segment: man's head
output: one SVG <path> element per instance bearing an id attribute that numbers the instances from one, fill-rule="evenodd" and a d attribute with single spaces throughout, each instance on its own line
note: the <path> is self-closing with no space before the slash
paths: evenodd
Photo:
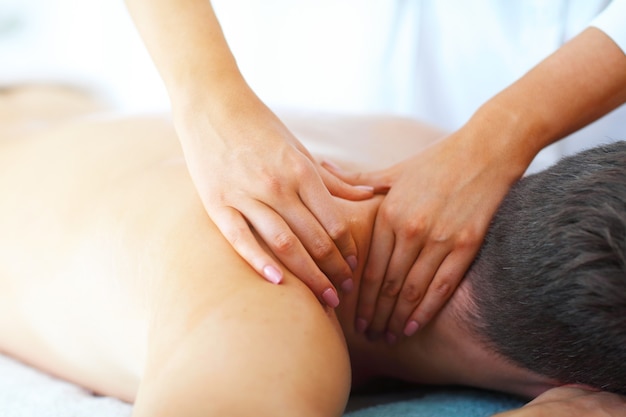
<path id="1" fill-rule="evenodd" d="M 515 364 L 563 383 L 577 383 L 626 394 L 626 141 L 608 145 L 588 150 L 564 159 L 546 171 L 526 177 L 513 187 L 496 214 L 482 248 L 465 279 L 470 295 L 471 303 L 462 320 L 482 342 Z"/>

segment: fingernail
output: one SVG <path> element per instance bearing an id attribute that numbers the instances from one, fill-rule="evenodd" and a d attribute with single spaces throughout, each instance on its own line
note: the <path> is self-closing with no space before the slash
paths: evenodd
<path id="1" fill-rule="evenodd" d="M 370 192 L 374 192 L 374 188 L 373 186 L 361 185 L 355 185 L 355 189 L 356 188 L 366 191 Z"/>
<path id="2" fill-rule="evenodd" d="M 339 304 L 339 299 L 336 293 L 332 288 L 328 288 L 322 293 L 322 297 L 328 306 L 332 308 L 336 308 Z"/>
<path id="3" fill-rule="evenodd" d="M 368 323 L 365 319 L 361 318 L 357 318 L 356 321 L 355 325 L 357 332 L 362 334 L 363 333 L 367 330 L 368 324 Z"/>
<path id="4" fill-rule="evenodd" d="M 406 326 L 404 330 L 404 334 L 408 337 L 412 336 L 419 328 L 419 323 L 418 323 L 415 321 L 410 321 Z"/>
<path id="5" fill-rule="evenodd" d="M 393 333 L 389 331 L 388 331 L 385 336 L 386 340 L 389 345 L 393 345 L 395 344 L 397 340 L 397 336 Z"/>
<path id="6" fill-rule="evenodd" d="M 346 256 L 346 261 L 350 267 L 352 271 L 355 271 L 358 265 L 358 261 L 356 257 L 357 256 L 351 255 L 347 257 Z"/>
<path id="7" fill-rule="evenodd" d="M 266 279 L 274 284 L 279 284 L 282 280 L 283 277 L 281 271 L 280 271 L 276 268 L 270 265 L 264 267 L 263 272 L 264 275 Z"/>
<path id="8" fill-rule="evenodd" d="M 346 279 L 341 285 L 342 291 L 345 293 L 349 293 L 353 290 L 354 284 L 353 280 L 351 279 Z"/>

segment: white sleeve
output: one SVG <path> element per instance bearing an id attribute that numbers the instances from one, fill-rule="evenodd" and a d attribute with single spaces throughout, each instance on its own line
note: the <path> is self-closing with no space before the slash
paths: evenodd
<path id="1" fill-rule="evenodd" d="M 619 47 L 626 53 L 626 0 L 614 0 L 589 24 L 603 31 L 616 42 Z"/>

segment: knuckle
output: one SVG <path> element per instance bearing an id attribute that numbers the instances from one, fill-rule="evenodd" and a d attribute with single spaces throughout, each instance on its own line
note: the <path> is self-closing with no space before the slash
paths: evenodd
<path id="1" fill-rule="evenodd" d="M 323 237 L 319 237 L 315 239 L 310 248 L 310 253 L 313 258 L 317 260 L 323 260 L 327 259 L 333 255 L 334 251 L 334 243 L 330 239 Z"/>
<path id="2" fill-rule="evenodd" d="M 297 237 L 293 233 L 285 231 L 274 236 L 271 242 L 271 245 L 274 251 L 278 253 L 283 254 L 291 252 L 295 247 L 298 241 Z"/>
<path id="3" fill-rule="evenodd" d="M 382 220 L 388 223 L 391 223 L 399 216 L 400 212 L 397 206 L 393 204 L 385 204 L 383 203 L 379 210 L 380 210 L 380 214 L 379 214 Z"/>
<path id="4" fill-rule="evenodd" d="M 312 172 L 312 165 L 309 160 L 303 157 L 293 158 L 291 162 L 291 167 L 292 171 L 297 178 L 307 178 Z"/>
<path id="5" fill-rule="evenodd" d="M 331 239 L 335 241 L 339 240 L 349 234 L 349 228 L 346 222 L 335 222 L 329 226 L 327 231 Z"/>
<path id="6" fill-rule="evenodd" d="M 271 175 L 265 175 L 262 180 L 265 189 L 267 193 L 274 194 L 283 194 L 285 189 L 285 185 L 279 177 Z"/>
<path id="7" fill-rule="evenodd" d="M 437 227 L 434 227 L 430 232 L 428 236 L 428 242 L 431 244 L 438 245 L 445 244 L 451 241 L 453 235 L 450 229 L 447 225 L 437 225 Z"/>
<path id="8" fill-rule="evenodd" d="M 427 219 L 421 216 L 417 216 L 410 219 L 406 224 L 401 230 L 399 234 L 403 237 L 407 239 L 414 239 L 418 237 L 423 236 L 428 230 L 428 223 Z"/>
<path id="9" fill-rule="evenodd" d="M 482 234 L 477 230 L 472 228 L 470 229 L 466 229 L 461 232 L 458 236 L 456 240 L 456 246 L 463 249 L 475 247 L 481 244 L 482 238 Z"/>
<path id="10" fill-rule="evenodd" d="M 404 288 L 402 289 L 401 296 L 402 300 L 412 304 L 416 304 L 421 300 L 423 295 L 422 291 L 420 287 L 414 283 L 408 283 L 405 284 Z"/>
<path id="11" fill-rule="evenodd" d="M 428 236 L 428 242 L 431 244 L 438 245 L 445 244 L 449 242 L 451 238 L 448 232 L 440 230 L 441 231 L 436 231 L 432 233 Z"/>
<path id="12" fill-rule="evenodd" d="M 447 299 L 450 295 L 453 287 L 452 286 L 450 282 L 446 281 L 441 281 L 443 282 L 437 283 L 435 284 L 433 289 L 434 291 L 434 295 L 441 299 Z"/>
<path id="13" fill-rule="evenodd" d="M 230 242 L 233 247 L 237 248 L 245 244 L 246 240 L 246 235 L 248 231 L 244 226 L 237 226 L 229 229 L 224 233 L 226 239 Z"/>
<path id="14" fill-rule="evenodd" d="M 396 298 L 400 292 L 401 288 L 401 283 L 399 280 L 389 279 L 384 282 L 381 288 L 380 292 L 381 296 L 389 298 Z"/>

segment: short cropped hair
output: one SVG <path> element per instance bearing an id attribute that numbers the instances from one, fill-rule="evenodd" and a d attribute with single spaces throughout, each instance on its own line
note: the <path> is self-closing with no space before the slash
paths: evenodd
<path id="1" fill-rule="evenodd" d="M 487 346 L 517 365 L 565 384 L 573 383 L 584 384 L 603 390 L 626 394 L 626 141 L 593 148 L 563 159 L 543 172 L 525 177 L 512 187 L 493 220 L 483 245 L 466 277 L 472 307 L 464 320 L 466 324 Z"/>

